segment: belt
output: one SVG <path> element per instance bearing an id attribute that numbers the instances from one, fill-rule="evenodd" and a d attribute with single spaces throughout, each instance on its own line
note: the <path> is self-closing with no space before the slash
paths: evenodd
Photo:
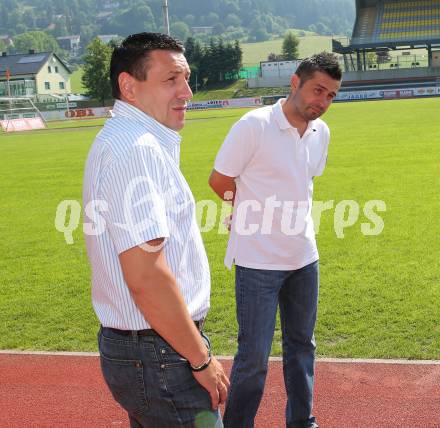
<path id="1" fill-rule="evenodd" d="M 154 329 L 132 330 L 122 330 L 109 327 L 102 327 L 121 335 L 130 336 L 158 336 L 159 334 Z M 205 321 L 205 319 L 201 319 L 201 320 L 194 321 L 194 323 L 199 331 L 202 332 Z"/>

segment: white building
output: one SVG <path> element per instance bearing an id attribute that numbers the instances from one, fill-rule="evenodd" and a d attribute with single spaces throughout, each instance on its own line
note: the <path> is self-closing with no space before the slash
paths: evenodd
<path id="1" fill-rule="evenodd" d="M 33 50 L 26 54 L 21 54 L 9 55 L 3 52 L 0 58 L 0 96 L 9 96 L 9 94 L 14 97 L 23 96 L 41 99 L 55 95 L 65 96 L 71 92 L 70 79 L 71 71 L 63 61 L 53 52 L 49 52 L 35 53 Z"/>
<path id="2" fill-rule="evenodd" d="M 299 60 L 292 60 L 290 61 L 280 61 L 276 62 L 264 61 L 260 63 L 261 71 L 261 78 L 272 77 L 291 77 L 295 72 L 301 61 Z"/>

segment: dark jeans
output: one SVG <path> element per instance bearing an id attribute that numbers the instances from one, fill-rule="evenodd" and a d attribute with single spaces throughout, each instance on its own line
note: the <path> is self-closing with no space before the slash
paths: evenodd
<path id="1" fill-rule="evenodd" d="M 237 318 L 239 327 L 238 338 L 238 351 L 234 359 L 231 377 L 231 384 L 224 417 L 225 428 L 252 428 L 264 389 L 269 357 L 275 328 L 277 307 L 279 304 L 282 334 L 283 356 L 283 373 L 287 393 L 286 424 L 287 428 L 309 428 L 316 427 L 315 420 L 311 413 L 312 409 L 313 395 L 315 351 L 314 329 L 316 320 L 319 282 L 319 265 L 317 261 L 300 269 L 292 271 L 279 271 L 254 269 L 236 266 L 236 296 Z"/>
<path id="2" fill-rule="evenodd" d="M 131 428 L 223 428 L 219 411 L 212 412 L 210 395 L 195 379 L 187 361 L 158 335 L 150 336 L 126 335 L 107 328 L 103 327 L 99 330 L 98 339 L 102 372 L 105 380 L 115 400 L 128 412 Z M 204 336 L 205 341 L 209 344 L 208 338 Z"/>

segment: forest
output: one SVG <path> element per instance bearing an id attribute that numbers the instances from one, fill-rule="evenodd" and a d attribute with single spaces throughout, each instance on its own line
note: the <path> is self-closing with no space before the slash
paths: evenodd
<path id="1" fill-rule="evenodd" d="M 282 36 L 288 28 L 296 28 L 324 35 L 345 35 L 351 33 L 355 15 L 355 2 L 350 0 L 184 0 L 168 0 L 171 31 L 173 35 L 185 41 L 191 35 L 206 43 L 210 37 L 221 35 L 225 40 L 247 42 L 263 41 Z M 163 31 L 162 6 L 164 0 L 2 0 L 0 6 L 0 35 L 16 36 L 30 31 L 41 30 L 54 37 L 70 35 L 80 35 L 84 47 L 98 34 L 115 34 L 122 36 L 141 31 Z M 193 27 L 209 27 L 208 33 L 195 33 Z"/>

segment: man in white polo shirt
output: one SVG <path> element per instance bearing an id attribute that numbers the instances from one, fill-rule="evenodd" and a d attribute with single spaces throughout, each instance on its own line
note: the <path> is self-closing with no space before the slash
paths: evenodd
<path id="1" fill-rule="evenodd" d="M 127 411 L 131 427 L 166 428 L 223 427 L 217 406 L 226 400 L 228 381 L 221 366 L 210 353 L 209 341 L 202 331 L 203 323 L 209 309 L 210 283 L 209 265 L 195 216 L 195 201 L 186 181 L 179 168 L 180 146 L 179 130 L 183 128 L 187 102 L 192 96 L 188 81 L 190 71 L 180 42 L 166 35 L 155 33 L 143 33 L 129 36 L 113 51 L 110 72 L 113 95 L 116 99 L 112 115 L 96 138 L 88 157 L 84 176 L 85 236 L 92 272 L 92 293 L 93 305 L 101 325 L 98 337 L 102 374 L 116 401 Z"/>
<path id="2" fill-rule="evenodd" d="M 314 329 L 316 320 L 319 282 L 318 255 L 311 212 L 312 206 L 313 178 L 322 174 L 325 167 L 330 134 L 327 126 L 319 117 L 326 112 L 339 90 L 342 76 L 337 59 L 333 54 L 321 53 L 304 60 L 291 79 L 291 92 L 288 98 L 281 100 L 273 106 L 264 107 L 247 113 L 232 127 L 217 156 L 210 180 L 211 187 L 224 200 L 233 200 L 234 206 L 230 236 L 225 261 L 229 268 L 236 263 L 236 301 L 238 326 L 238 351 L 235 357 L 231 375 L 231 384 L 224 417 L 224 428 L 249 428 L 254 426 L 254 420 L 264 389 L 268 359 L 274 334 L 277 305 L 280 309 L 282 334 L 284 379 L 287 393 L 286 424 L 288 428 L 303 428 L 318 427 L 312 413 L 315 351 Z"/>

